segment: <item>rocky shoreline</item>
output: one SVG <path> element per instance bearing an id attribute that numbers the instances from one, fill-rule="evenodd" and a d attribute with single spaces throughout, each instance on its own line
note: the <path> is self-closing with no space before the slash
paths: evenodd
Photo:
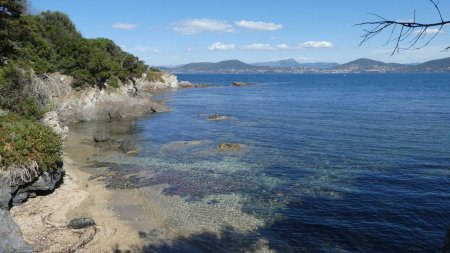
<path id="1" fill-rule="evenodd" d="M 56 231 L 70 231 L 68 216 L 77 205 L 84 201 L 92 202 L 92 198 L 98 198 L 97 193 L 86 191 L 81 188 L 88 187 L 89 175 L 83 174 L 65 153 L 64 164 L 58 164 L 58 169 L 48 172 L 41 172 L 35 173 L 25 178 L 4 172 L 0 174 L 0 237 L 2 241 L 0 245 L 0 252 L 32 252 L 33 248 L 40 252 L 70 252 L 84 247 L 96 236 L 89 236 L 89 240 L 81 239 L 79 230 L 72 238 L 73 244 L 67 235 L 58 238 L 53 235 Z M 177 77 L 171 74 L 163 73 L 159 81 L 149 82 L 144 74 L 141 79 L 133 79 L 126 83 L 121 83 L 117 89 L 106 84 L 102 89 L 92 87 L 81 90 L 72 88 L 73 78 L 57 73 L 38 76 L 32 73 L 32 87 L 41 104 L 52 104 L 55 110 L 45 114 L 42 123 L 50 126 L 64 141 L 70 132 L 65 124 L 71 122 L 102 120 L 140 116 L 151 113 L 169 111 L 168 107 L 163 104 L 150 99 L 152 93 L 162 90 L 194 87 L 186 82 L 178 82 Z M 107 223 L 111 223 L 115 226 L 114 230 L 125 229 L 120 235 L 129 235 L 130 239 L 117 238 L 115 242 L 123 242 L 129 245 L 138 243 L 139 235 L 133 235 L 132 229 L 121 223 L 114 213 L 108 213 L 108 221 L 103 226 L 109 227 Z M 96 184 L 97 189 L 104 192 L 103 198 L 95 202 L 96 211 L 91 208 L 90 214 L 97 217 L 100 221 L 105 218 L 98 213 L 98 209 L 108 209 L 107 201 L 110 197 L 104 185 Z M 102 245 L 98 249 L 110 251 L 114 245 L 103 242 L 92 245 Z M 48 222 L 51 216 L 57 216 L 59 220 L 57 226 Z M 85 197 L 78 199 L 74 199 L 77 192 Z M 88 230 L 99 229 L 88 226 L 82 234 Z M 41 217 L 47 211 L 48 217 Z M 65 208 L 61 205 L 70 207 L 71 203 L 73 208 Z M 79 181 L 80 176 L 86 179 Z M 24 241 L 22 231 L 26 237 Z M 44 203 L 41 207 L 38 203 Z M 51 241 L 49 237 L 55 237 Z M 63 192 L 62 196 L 57 194 Z"/>

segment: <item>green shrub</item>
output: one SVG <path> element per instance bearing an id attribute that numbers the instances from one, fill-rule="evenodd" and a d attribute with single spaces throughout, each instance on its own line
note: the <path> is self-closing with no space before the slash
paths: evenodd
<path id="1" fill-rule="evenodd" d="M 164 81 L 163 77 L 163 72 L 161 72 L 158 68 L 156 72 L 152 67 L 146 74 L 147 74 L 147 80 L 150 82 L 159 82 L 163 83 Z"/>
<path id="2" fill-rule="evenodd" d="M 111 76 L 108 81 L 108 84 L 115 88 L 118 88 L 119 86 L 119 79 L 115 76 Z"/>
<path id="3" fill-rule="evenodd" d="M 26 71 L 12 63 L 0 68 L 0 109 L 4 109 L 33 119 L 40 119 L 47 110 L 45 107 L 40 105 L 35 98 L 33 93 L 30 89 L 30 83 L 31 81 L 29 72 Z"/>
<path id="4" fill-rule="evenodd" d="M 35 161 L 41 171 L 50 171 L 56 169 L 62 162 L 62 142 L 60 137 L 49 127 L 32 120 L 26 119 L 16 115 L 11 114 L 4 116 L 0 116 L 0 155 L 2 158 L 0 162 L 0 169 L 5 170 L 12 168 L 17 168 L 30 166 Z"/>

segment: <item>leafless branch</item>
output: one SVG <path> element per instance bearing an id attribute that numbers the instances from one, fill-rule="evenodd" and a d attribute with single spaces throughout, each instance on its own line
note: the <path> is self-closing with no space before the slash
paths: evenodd
<path id="1" fill-rule="evenodd" d="M 377 21 L 360 23 L 355 25 L 370 28 L 363 28 L 364 33 L 361 38 L 360 46 L 384 31 L 390 29 L 390 35 L 385 45 L 394 44 L 394 48 L 392 54 L 393 55 L 403 50 L 414 49 L 420 49 L 429 45 L 429 44 L 438 34 L 442 32 L 442 29 L 445 25 L 450 24 L 450 20 L 444 20 L 440 9 L 438 0 L 430 0 L 430 1 L 434 8 L 439 19 L 439 21 L 432 23 L 422 23 L 416 21 L 416 11 L 414 10 L 413 21 L 400 21 L 390 20 L 376 14 L 371 14 L 380 20 Z M 431 28 L 437 28 L 437 31 L 433 31 L 432 37 L 426 35 L 431 35 L 428 30 Z M 450 50 L 450 45 L 443 50 L 445 51 Z"/>

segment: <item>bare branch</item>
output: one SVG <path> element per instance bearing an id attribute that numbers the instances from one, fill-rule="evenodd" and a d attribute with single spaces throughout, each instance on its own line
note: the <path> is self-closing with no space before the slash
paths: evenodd
<path id="1" fill-rule="evenodd" d="M 390 36 L 384 45 L 394 44 L 394 48 L 392 52 L 392 55 L 404 50 L 415 49 L 420 49 L 429 45 L 431 41 L 435 39 L 438 34 L 441 33 L 444 26 L 450 24 L 450 20 L 444 20 L 439 5 L 439 1 L 435 0 L 430 0 L 431 3 L 436 11 L 436 13 L 439 18 L 439 22 L 429 23 L 416 22 L 416 10 L 414 10 L 412 21 L 400 21 L 390 20 L 376 14 L 370 13 L 370 14 L 380 20 L 377 21 L 360 23 L 355 25 L 357 26 L 370 27 L 368 28 L 363 28 L 364 33 L 361 37 L 362 39 L 359 45 L 361 45 L 388 29 L 390 29 Z M 437 27 L 437 32 L 430 37 L 429 29 Z M 445 51 L 450 50 L 450 46 L 443 50 Z"/>

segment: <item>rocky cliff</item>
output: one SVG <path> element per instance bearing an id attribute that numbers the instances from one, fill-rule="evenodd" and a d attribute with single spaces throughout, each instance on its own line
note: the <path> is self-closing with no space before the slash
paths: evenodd
<path id="1" fill-rule="evenodd" d="M 148 92 L 163 89 L 175 89 L 180 87 L 179 83 L 176 76 L 164 73 L 159 81 L 153 82 L 148 81 L 145 74 L 139 79 L 135 79 L 123 84 L 121 83 L 118 88 L 114 88 L 107 84 L 102 89 L 98 88 L 90 87 L 80 90 L 72 88 L 73 77 L 67 76 L 56 73 L 45 75 L 32 75 L 32 85 L 36 95 L 43 104 L 52 104 L 59 115 L 60 119 L 66 122 L 73 122 L 97 120 L 107 120 L 115 118 L 121 118 L 139 116 L 150 113 L 169 111 L 165 105 L 151 100 Z"/>

